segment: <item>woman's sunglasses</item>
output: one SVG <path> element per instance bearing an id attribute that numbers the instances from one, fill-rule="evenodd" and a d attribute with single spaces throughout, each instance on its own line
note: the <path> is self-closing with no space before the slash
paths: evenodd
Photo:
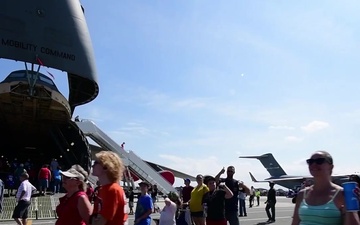
<path id="1" fill-rule="evenodd" d="M 65 180 L 80 180 L 77 178 L 71 177 L 73 178 L 69 177 L 63 176 L 61 177 Z"/>
<path id="2" fill-rule="evenodd" d="M 329 161 L 325 158 L 318 158 L 314 159 L 310 158 L 312 159 L 307 159 L 306 161 L 308 165 L 312 165 L 314 163 L 318 165 L 322 165 L 324 163 Z"/>

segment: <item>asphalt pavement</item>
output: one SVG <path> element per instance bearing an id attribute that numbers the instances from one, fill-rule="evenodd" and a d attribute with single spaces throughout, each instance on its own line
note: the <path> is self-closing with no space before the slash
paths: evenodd
<path id="1" fill-rule="evenodd" d="M 255 206 L 251 208 L 247 207 L 247 217 L 239 217 L 240 225 L 265 225 L 268 219 L 265 212 L 265 206 L 264 202 L 266 197 L 262 197 L 260 201 L 260 206 Z M 295 205 L 291 203 L 291 199 L 283 197 L 278 197 L 276 207 L 276 222 L 270 224 L 277 225 L 286 225 L 291 224 L 291 219 L 293 212 L 294 206 Z M 28 222 L 28 225 L 48 225 L 55 224 L 55 219 L 53 220 L 32 220 Z M 16 225 L 15 221 L 0 221 L 0 225 Z M 134 221 L 134 215 L 129 215 L 129 225 L 133 225 Z M 164 203 L 165 202 L 161 201 L 157 203 L 161 210 L 164 206 Z M 159 218 L 159 213 L 155 213 L 150 216 L 155 219 Z M 153 221 L 151 225 L 156 225 Z M 136 206 L 136 202 L 134 208 L 134 210 Z M 247 203 L 248 205 L 248 200 Z"/>

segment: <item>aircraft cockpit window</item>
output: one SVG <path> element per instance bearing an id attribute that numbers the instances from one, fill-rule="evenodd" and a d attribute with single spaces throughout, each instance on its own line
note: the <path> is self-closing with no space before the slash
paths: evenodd
<path id="1" fill-rule="evenodd" d="M 26 76 L 27 75 L 23 72 L 13 72 L 15 73 L 11 73 L 9 76 L 9 77 L 14 78 L 22 78 Z"/>
<path id="2" fill-rule="evenodd" d="M 51 85 L 54 85 L 53 81 L 51 79 L 44 76 L 40 76 L 40 80 L 45 82 Z"/>

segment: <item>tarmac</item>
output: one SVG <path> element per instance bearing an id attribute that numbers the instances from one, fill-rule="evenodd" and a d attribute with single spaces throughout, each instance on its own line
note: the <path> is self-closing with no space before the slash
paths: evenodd
<path id="1" fill-rule="evenodd" d="M 247 205 L 247 217 L 239 217 L 240 225 L 265 225 L 268 219 L 266 215 L 264 202 L 266 197 L 261 197 L 259 206 L 255 206 L 251 208 Z M 276 222 L 270 224 L 277 225 L 286 225 L 291 224 L 294 207 L 294 204 L 292 203 L 290 198 L 282 197 L 277 197 L 276 210 Z M 55 224 L 56 218 L 51 220 L 29 220 L 27 225 L 50 225 Z M 15 221 L 0 221 L 0 225 L 16 225 Z M 133 225 L 134 221 L 134 215 L 129 215 L 129 225 Z M 164 206 L 164 201 L 160 201 L 156 203 L 161 210 Z M 154 219 L 158 219 L 160 215 L 159 213 L 155 213 L 150 216 Z M 151 225 L 156 225 L 153 220 Z M 134 212 L 136 207 L 136 202 L 134 205 Z"/>

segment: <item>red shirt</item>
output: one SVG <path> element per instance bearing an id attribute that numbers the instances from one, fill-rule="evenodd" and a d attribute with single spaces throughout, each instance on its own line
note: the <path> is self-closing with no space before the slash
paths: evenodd
<path id="1" fill-rule="evenodd" d="M 47 168 L 43 167 L 45 168 L 41 168 L 39 172 L 39 177 L 37 178 L 41 179 L 45 179 L 50 180 L 51 175 L 51 171 Z"/>
<path id="2" fill-rule="evenodd" d="M 81 191 L 75 193 L 70 197 L 69 198 L 65 195 L 64 197 L 59 198 L 60 204 L 56 207 L 56 211 L 58 218 L 55 224 L 56 225 L 86 225 L 85 221 L 84 221 L 80 215 L 78 208 L 78 200 L 82 195 L 86 195 L 86 193 Z"/>
<path id="3" fill-rule="evenodd" d="M 94 215 L 99 214 L 107 220 L 106 225 L 124 225 L 128 219 L 128 215 L 126 211 L 126 198 L 125 193 L 122 187 L 117 183 L 112 183 L 107 185 L 101 186 L 99 190 L 98 195 L 95 199 L 94 204 Z"/>

